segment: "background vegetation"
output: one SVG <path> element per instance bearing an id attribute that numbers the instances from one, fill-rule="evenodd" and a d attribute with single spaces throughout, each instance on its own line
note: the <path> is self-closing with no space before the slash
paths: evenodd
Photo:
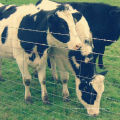
<path id="1" fill-rule="evenodd" d="M 101 111 L 99 116 L 95 117 L 91 117 L 87 115 L 86 110 L 83 106 L 78 100 L 76 96 L 74 78 L 71 74 L 69 82 L 69 88 L 71 101 L 65 104 L 62 100 L 62 88 L 61 84 L 56 84 L 56 83 L 52 78 L 50 69 L 47 69 L 47 86 L 49 98 L 51 105 L 44 105 L 41 100 L 41 89 L 39 83 L 37 79 L 33 78 L 31 85 L 31 91 L 33 98 L 33 103 L 34 104 L 30 105 L 25 104 L 24 99 L 24 87 L 22 83 L 21 76 L 17 65 L 15 61 L 10 59 L 3 59 L 2 64 L 3 62 L 2 71 L 3 77 L 5 81 L 4 82 L 0 82 L 0 120 L 120 120 L 120 40 L 117 41 L 117 42 L 106 48 L 106 50 L 104 58 L 104 62 L 107 70 L 109 71 L 105 79 L 105 89 L 101 102 Z M 18 5 L 31 3 L 36 4 L 37 0 L 0 0 L 1 3 L 8 4 L 14 4 Z M 84 1 L 91 2 L 99 2 L 108 3 L 108 4 L 120 6 L 120 0 L 70 0 L 68 1 L 86 2 Z M 69 0 L 59 0 L 57 1 L 63 2 Z M 98 69 L 97 67 L 97 70 L 102 71 Z"/>

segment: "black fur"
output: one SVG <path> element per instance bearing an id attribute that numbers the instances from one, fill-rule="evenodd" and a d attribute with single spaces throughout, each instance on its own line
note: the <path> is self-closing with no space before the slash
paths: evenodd
<path id="1" fill-rule="evenodd" d="M 78 21 L 81 19 L 82 15 L 80 12 L 77 12 L 72 14 L 73 18 L 74 18 Z"/>
<path id="2" fill-rule="evenodd" d="M 4 44 L 7 38 L 8 32 L 8 26 L 6 26 L 3 31 L 1 37 L 2 44 Z"/>
<path id="3" fill-rule="evenodd" d="M 50 27 L 50 32 L 54 32 L 52 34 L 55 38 L 64 43 L 65 43 L 69 42 L 70 38 L 69 33 L 69 28 L 66 21 L 65 21 L 61 18 L 60 18 L 56 15 L 52 16 L 51 16 L 49 20 L 50 24 L 51 22 Z M 59 34 L 54 34 L 54 33 L 58 33 Z"/>
<path id="4" fill-rule="evenodd" d="M 48 48 L 47 43 L 47 38 L 46 40 L 47 34 L 46 32 L 42 32 L 32 31 L 33 30 L 46 31 L 48 27 L 47 26 L 47 22 L 46 13 L 43 11 L 40 12 L 36 14 L 31 16 L 29 15 L 25 16 L 21 22 L 19 27 L 20 29 L 18 31 L 18 37 L 21 41 L 21 45 L 27 53 L 31 53 L 34 47 L 37 46 L 37 50 L 39 54 L 40 58 L 43 54 L 45 49 Z M 34 17 L 36 17 L 36 21 L 34 21 Z M 31 29 L 29 30 L 23 30 L 25 29 Z M 23 29 L 20 28 L 25 28 Z"/>
<path id="5" fill-rule="evenodd" d="M 42 1 L 43 0 L 39 0 L 36 4 L 36 6 L 40 4 Z"/>
<path id="6" fill-rule="evenodd" d="M 5 19 L 6 19 L 11 15 L 16 12 L 16 6 L 12 6 L 7 9 L 7 5 L 0 7 L 0 20 Z"/>
<path id="7" fill-rule="evenodd" d="M 84 81 L 82 81 L 79 86 L 79 88 L 81 91 L 82 95 L 82 99 L 88 104 L 89 104 L 93 105 L 95 101 L 97 96 L 97 92 L 96 92 L 91 84 L 92 83 L 87 83 Z"/>
<path id="8" fill-rule="evenodd" d="M 97 38 L 104 39 L 113 40 L 110 42 L 111 41 L 97 40 L 93 40 L 94 48 L 94 50 L 93 51 L 97 53 L 104 54 L 105 48 L 105 46 L 111 45 L 116 39 L 117 41 L 120 35 L 120 8 L 116 6 L 106 5 L 108 4 L 96 3 L 81 3 L 83 2 L 77 3 L 79 2 L 75 3 L 76 2 L 71 3 L 69 2 L 70 5 L 75 9 L 76 9 L 84 15 L 90 27 L 91 31 L 93 35 L 93 38 Z M 103 66 L 103 55 L 94 54 L 94 63 L 99 55 L 99 64 L 102 64 L 98 66 L 102 68 Z"/>
<path id="9" fill-rule="evenodd" d="M 80 74 L 80 78 L 81 84 L 80 82 L 79 89 L 81 90 L 82 94 L 82 99 L 88 103 L 89 104 L 94 104 L 95 101 L 97 96 L 97 93 L 90 82 L 93 80 L 93 76 L 95 73 L 95 64 L 94 66 L 93 61 L 92 59 L 89 63 L 81 62 L 81 65 L 80 70 L 81 68 L 80 72 L 81 70 Z"/>
<path id="10" fill-rule="evenodd" d="M 36 57 L 35 53 L 34 52 L 30 58 L 29 56 L 29 60 L 34 61 Z"/>
<path id="11" fill-rule="evenodd" d="M 25 80 L 25 85 L 28 86 L 30 86 L 30 80 L 28 79 Z"/>

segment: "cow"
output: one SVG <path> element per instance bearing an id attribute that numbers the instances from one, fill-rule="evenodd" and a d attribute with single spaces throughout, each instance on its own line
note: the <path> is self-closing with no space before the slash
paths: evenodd
<path id="1" fill-rule="evenodd" d="M 68 88 L 67 83 L 69 79 L 69 72 L 70 72 L 75 76 L 76 88 L 76 92 L 77 96 L 80 101 L 84 106 L 87 110 L 87 113 L 92 116 L 96 116 L 99 114 L 99 110 L 100 102 L 102 94 L 104 91 L 104 76 L 99 74 L 96 74 L 95 71 L 95 65 L 91 63 L 93 63 L 93 59 L 90 59 L 89 62 L 85 62 L 85 58 L 82 54 L 81 56 L 81 52 L 77 51 L 69 51 L 57 48 L 52 48 L 48 53 L 48 55 L 50 59 L 52 71 L 56 73 L 52 73 L 56 75 L 57 75 L 56 71 L 56 67 L 57 65 L 57 69 L 60 74 L 61 81 L 63 85 L 63 93 L 62 91 L 64 101 L 68 101 L 69 99 L 69 92 Z M 90 58 L 92 58 L 91 55 Z"/>
<path id="2" fill-rule="evenodd" d="M 2 5 L 1 3 L 0 12 L 0 57 L 5 57 L 14 58 L 16 61 L 18 65 L 20 71 L 22 75 L 23 82 L 25 89 L 25 99 L 26 103 L 31 103 L 32 99 L 31 98 L 30 88 L 31 76 L 28 70 L 29 65 L 33 66 L 37 71 L 40 84 L 41 84 L 41 93 L 42 99 L 44 103 L 48 103 L 48 99 L 46 86 L 45 81 L 46 67 L 46 63 L 48 51 L 51 47 L 51 46 L 58 47 L 63 47 L 64 49 L 68 49 L 75 50 L 79 49 L 82 43 L 77 34 L 75 27 L 75 23 L 73 17 L 67 5 L 60 5 L 53 10 L 48 11 L 42 10 L 38 10 L 36 6 L 32 4 L 19 6 L 11 5 Z M 75 13 L 78 14 L 79 16 L 79 13 Z"/>
<path id="3" fill-rule="evenodd" d="M 71 50 L 64 50 L 66 49 L 52 47 L 48 52 L 48 56 L 50 60 L 52 72 L 54 79 L 57 79 L 58 77 L 57 78 L 56 65 L 60 74 L 61 79 L 63 86 L 63 99 L 66 101 L 68 99 L 69 95 L 68 86 L 67 88 L 67 83 L 69 79 L 69 75 L 68 71 L 71 71 L 75 77 L 76 85 L 76 90 L 77 96 L 80 101 L 84 106 L 87 110 L 87 113 L 90 115 L 95 116 L 99 114 L 99 110 L 100 102 L 101 97 L 104 90 L 104 76 L 95 73 L 95 64 L 93 64 L 93 55 L 92 50 L 93 46 L 92 39 L 92 35 L 89 28 L 88 24 L 83 15 L 81 18 L 82 19 L 76 19 L 80 16 L 74 15 L 74 16 L 76 23 L 76 30 L 79 36 L 79 37 L 82 41 L 84 48 L 86 51 L 83 52 L 83 48 L 78 49 L 77 51 Z M 65 3 L 59 3 L 47 0 L 43 0 L 42 2 L 41 0 L 36 3 L 37 8 L 40 9 L 44 8 L 47 11 L 56 9 L 56 7 L 60 5 Z M 71 9 L 70 7 L 71 11 L 73 9 L 70 5 Z"/>
<path id="4" fill-rule="evenodd" d="M 78 2 L 68 2 L 72 7 L 83 14 L 86 19 L 88 23 L 93 36 L 93 41 L 94 47 L 93 52 L 95 53 L 94 56 L 94 63 L 96 63 L 96 59 L 99 58 L 98 60 L 98 64 L 100 68 L 105 68 L 103 64 L 103 57 L 105 50 L 105 46 L 108 46 L 117 41 L 120 35 L 120 7 L 116 6 L 112 6 L 107 4 L 101 3 L 96 3 Z"/>

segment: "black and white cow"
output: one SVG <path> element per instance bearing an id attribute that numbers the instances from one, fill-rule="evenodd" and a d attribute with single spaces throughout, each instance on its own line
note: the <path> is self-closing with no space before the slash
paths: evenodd
<path id="1" fill-rule="evenodd" d="M 52 71 L 55 77 L 57 77 L 56 67 L 57 65 L 57 70 L 60 75 L 60 78 L 62 82 L 63 86 L 63 98 L 65 101 L 69 99 L 69 92 L 68 88 L 67 83 L 69 79 L 69 72 L 73 72 L 71 73 L 75 76 L 76 86 L 76 92 L 77 96 L 80 101 L 84 106 L 87 110 L 87 113 L 90 115 L 95 116 L 99 114 L 99 110 L 101 97 L 103 92 L 104 92 L 104 76 L 98 74 L 97 76 L 95 73 L 95 65 L 91 63 L 93 63 L 93 59 L 89 60 L 89 63 L 85 62 L 85 57 L 78 51 L 70 51 L 57 48 L 52 48 L 48 53 L 48 55 L 50 59 Z M 90 57 L 91 59 L 91 56 Z"/>
<path id="2" fill-rule="evenodd" d="M 77 50 L 81 46 L 81 42 L 77 34 L 73 17 L 69 9 L 66 5 L 59 5 L 56 9 L 47 11 L 43 10 L 38 10 L 34 4 L 19 6 L 19 7 L 11 5 L 2 5 L 1 3 L 0 10 L 0 56 L 3 57 L 7 57 L 14 58 L 16 61 L 22 75 L 23 83 L 25 87 L 25 98 L 26 102 L 31 102 L 30 84 L 31 76 L 28 70 L 28 65 L 32 65 L 37 70 L 40 83 L 41 83 L 42 98 L 43 102 L 47 103 L 47 92 L 45 82 L 46 67 L 47 53 L 50 48 L 50 46 L 63 47 L 67 48 L 68 49 Z"/>
<path id="3" fill-rule="evenodd" d="M 63 84 L 63 97 L 65 100 L 69 97 L 69 93 L 67 85 L 67 81 L 69 80 L 69 75 L 68 71 L 70 71 L 75 75 L 76 85 L 76 92 L 78 97 L 81 102 L 85 107 L 86 108 L 89 115 L 98 115 L 99 113 L 100 100 L 103 92 L 104 90 L 104 84 L 103 79 L 104 81 L 104 76 L 95 74 L 95 65 L 93 64 L 92 53 L 92 46 L 93 48 L 92 41 L 92 37 L 88 24 L 86 20 L 83 16 L 79 19 L 77 19 L 79 16 L 77 16 L 77 15 L 73 17 L 76 18 L 76 26 L 76 30 L 79 36 L 80 40 L 82 40 L 82 48 L 81 48 L 77 51 L 65 50 L 60 48 L 56 48 L 52 47 L 48 52 L 48 55 L 50 59 L 53 77 L 56 79 L 58 78 L 57 76 L 56 67 L 56 65 L 60 74 L 61 80 Z M 55 8 L 61 4 L 47 0 L 40 1 L 42 0 L 40 0 L 36 5 L 38 9 L 43 9 L 48 10 L 46 11 L 57 9 Z M 73 9 L 72 7 L 68 9 Z"/>
<path id="4" fill-rule="evenodd" d="M 96 60 L 98 56 L 99 58 L 99 59 L 98 63 L 100 68 L 104 68 L 103 63 L 103 55 L 105 50 L 105 46 L 111 45 L 113 43 L 119 38 L 120 34 L 120 7 L 116 6 L 112 6 L 107 4 L 99 3 L 95 3 L 75 2 L 70 2 L 67 4 L 69 4 L 75 9 L 81 12 L 85 17 L 90 27 L 91 33 L 92 31 L 93 38 L 99 38 L 97 39 L 93 39 L 94 48 L 93 51 L 99 54 L 95 54 L 94 57 L 94 61 L 96 64 Z M 106 41 L 107 40 L 109 41 Z"/>

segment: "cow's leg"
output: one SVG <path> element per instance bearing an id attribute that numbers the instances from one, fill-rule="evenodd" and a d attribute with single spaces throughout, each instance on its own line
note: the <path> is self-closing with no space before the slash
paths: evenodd
<path id="1" fill-rule="evenodd" d="M 68 100 L 69 102 L 69 97 L 68 84 L 69 77 L 69 73 L 64 71 L 62 71 L 60 72 L 60 76 L 63 86 L 63 101 L 67 102 Z"/>
<path id="2" fill-rule="evenodd" d="M 59 82 L 58 79 L 58 77 L 56 67 L 56 62 L 53 57 L 50 57 L 50 63 L 48 64 L 51 64 L 51 68 L 53 79 L 58 82 Z"/>
<path id="3" fill-rule="evenodd" d="M 25 59 L 24 55 L 20 54 L 22 55 L 16 55 L 18 56 L 14 58 L 16 58 L 16 62 L 17 62 L 19 68 L 22 75 L 23 83 L 25 87 L 25 99 L 26 103 L 31 103 L 32 102 L 30 90 L 30 86 L 31 76 L 28 70 L 28 65 L 26 60 Z"/>
<path id="4" fill-rule="evenodd" d="M 59 61 L 59 66 L 58 67 L 60 75 L 60 78 L 63 85 L 63 92 L 62 90 L 63 96 L 63 101 L 66 101 L 64 102 L 69 101 L 69 95 L 68 86 L 69 74 L 65 69 L 65 68 L 62 62 Z"/>
<path id="5" fill-rule="evenodd" d="M 49 103 L 48 100 L 48 98 L 46 86 L 46 80 L 45 82 L 46 78 L 46 70 L 47 56 L 47 52 L 48 51 L 44 52 L 43 56 L 41 57 L 41 61 L 39 67 L 37 68 L 39 81 L 41 85 L 41 95 L 42 99 L 45 104 Z"/>
<path id="6" fill-rule="evenodd" d="M 38 74 L 39 81 L 41 85 L 41 94 L 43 102 L 46 104 L 48 103 L 48 98 L 46 86 L 46 80 L 45 82 L 46 76 L 46 64 L 42 65 L 42 68 L 39 69 Z"/>
<path id="7" fill-rule="evenodd" d="M 104 67 L 103 62 L 103 55 L 105 50 L 105 46 L 102 46 L 101 50 L 102 50 L 100 55 L 99 56 L 98 64 L 101 69 L 105 68 Z"/>

